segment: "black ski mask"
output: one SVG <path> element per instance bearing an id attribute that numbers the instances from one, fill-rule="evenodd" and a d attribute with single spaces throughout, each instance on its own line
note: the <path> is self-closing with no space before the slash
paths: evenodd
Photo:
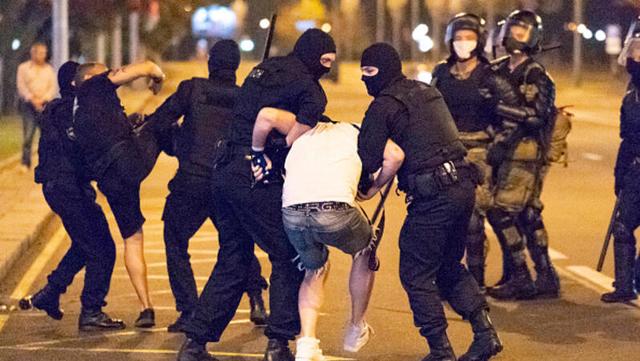
<path id="1" fill-rule="evenodd" d="M 626 68 L 628 72 L 631 76 L 631 80 L 634 85 L 638 88 L 640 88 L 640 62 L 636 62 L 631 58 L 627 58 L 627 63 Z"/>
<path id="2" fill-rule="evenodd" d="M 402 70 L 402 64 L 398 53 L 391 45 L 384 43 L 377 43 L 372 45 L 363 52 L 361 60 L 361 67 L 370 66 L 378 68 L 379 72 L 374 76 L 362 76 L 362 80 L 365 84 L 369 95 L 376 96 L 385 88 L 396 79 L 404 77 Z"/>
<path id="3" fill-rule="evenodd" d="M 336 46 L 332 37 L 328 34 L 318 29 L 309 29 L 302 34 L 295 44 L 292 54 L 303 62 L 315 78 L 319 79 L 332 69 L 324 66 L 320 62 L 321 56 L 328 53 L 336 53 Z"/>
<path id="4" fill-rule="evenodd" d="M 232 40 L 221 40 L 213 45 L 209 52 L 208 69 L 209 67 L 209 78 L 215 78 L 235 81 L 236 77 L 235 73 L 239 66 L 240 62 L 240 51 L 237 43 Z"/>
<path id="5" fill-rule="evenodd" d="M 75 96 L 75 92 L 76 88 L 72 83 L 76 74 L 77 69 L 79 65 L 77 62 L 71 61 L 67 61 L 59 68 L 58 75 L 58 83 L 61 97 L 71 97 Z"/>

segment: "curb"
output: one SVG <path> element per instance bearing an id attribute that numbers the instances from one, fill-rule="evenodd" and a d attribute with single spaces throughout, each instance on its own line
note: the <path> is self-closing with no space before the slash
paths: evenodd
<path id="1" fill-rule="evenodd" d="M 0 280 L 4 280 L 5 278 L 16 262 L 20 260 L 39 240 L 48 241 L 56 229 L 61 225 L 54 213 L 50 211 L 36 226 L 33 231 L 17 244 L 20 246 L 5 259 L 0 261 Z"/>

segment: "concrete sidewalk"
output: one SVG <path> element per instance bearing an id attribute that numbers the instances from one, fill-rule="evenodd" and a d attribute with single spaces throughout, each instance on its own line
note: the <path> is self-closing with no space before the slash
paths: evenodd
<path id="1" fill-rule="evenodd" d="M 53 214 L 44 199 L 41 189 L 41 185 L 35 183 L 33 169 L 26 173 L 20 170 L 20 155 L 16 154 L 0 163 L 0 281 L 1 282 L 15 263 L 29 248 L 37 240 L 47 240 L 53 231 L 60 226 L 59 218 Z M 149 91 L 138 91 L 123 87 L 119 92 L 124 105 L 128 112 L 139 111 L 144 108 L 152 95 Z M 37 158 L 32 164 L 37 165 Z"/>

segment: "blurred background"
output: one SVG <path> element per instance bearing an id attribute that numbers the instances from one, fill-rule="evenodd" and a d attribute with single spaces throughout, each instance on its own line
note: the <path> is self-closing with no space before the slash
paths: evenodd
<path id="1" fill-rule="evenodd" d="M 270 16 L 275 11 L 279 16 L 272 55 L 287 53 L 298 35 L 307 28 L 318 27 L 332 34 L 338 43 L 340 61 L 357 60 L 362 50 L 373 41 L 388 41 L 399 49 L 405 61 L 430 64 L 446 56 L 447 50 L 443 41 L 445 24 L 453 14 L 464 11 L 480 14 L 487 19 L 490 29 L 516 7 L 537 11 L 543 18 L 545 26 L 545 44 L 562 44 L 561 50 L 544 53 L 543 63 L 550 68 L 571 70 L 574 84 L 579 86 L 583 71 L 607 71 L 617 75 L 620 71 L 614 60 L 620 50 L 629 23 L 637 15 L 640 5 L 639 0 L 225 0 L 216 1 L 188 0 L 1 0 L 0 6 L 0 108 L 3 114 L 13 113 L 16 105 L 15 70 L 18 64 L 28 58 L 29 46 L 38 40 L 49 45 L 52 64 L 56 66 L 69 58 L 81 61 L 99 61 L 114 67 L 146 58 L 162 61 L 203 59 L 210 44 L 219 38 L 233 38 L 240 42 L 245 60 L 258 59 L 262 53 Z"/>

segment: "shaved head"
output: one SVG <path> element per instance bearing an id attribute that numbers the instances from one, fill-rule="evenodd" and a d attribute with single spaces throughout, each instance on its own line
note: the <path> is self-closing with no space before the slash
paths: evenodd
<path id="1" fill-rule="evenodd" d="M 74 80 L 76 87 L 78 87 L 87 80 L 93 77 L 93 76 L 101 74 L 109 70 L 106 65 L 99 63 L 91 62 L 93 63 L 86 63 L 79 66 L 76 73 Z"/>

